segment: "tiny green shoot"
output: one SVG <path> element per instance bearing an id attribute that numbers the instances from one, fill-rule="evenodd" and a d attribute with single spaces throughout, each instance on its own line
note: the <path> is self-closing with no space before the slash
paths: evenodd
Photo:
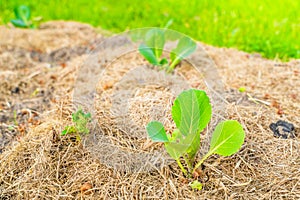
<path id="1" fill-rule="evenodd" d="M 166 41 L 165 35 L 165 31 L 157 28 L 153 28 L 148 31 L 145 36 L 144 41 L 139 47 L 138 49 L 140 53 L 147 61 L 153 65 L 166 70 L 168 73 L 174 70 L 175 66 L 177 66 L 180 62 L 191 54 L 196 50 L 196 42 L 192 39 L 186 36 L 181 37 L 178 42 L 176 47 L 170 53 L 170 61 L 166 58 L 161 58 Z"/>
<path id="2" fill-rule="evenodd" d="M 29 7 L 25 5 L 20 5 L 14 9 L 14 12 L 16 19 L 12 19 L 10 22 L 16 27 L 23 28 L 35 28 L 35 27 L 30 19 L 31 15 L 31 12 Z"/>
<path id="3" fill-rule="evenodd" d="M 202 182 L 201 184 L 198 180 L 194 180 L 193 182 L 188 185 L 190 185 L 192 189 L 201 190 L 202 190 L 203 184 L 202 186 Z"/>
<path id="4" fill-rule="evenodd" d="M 30 97 L 32 98 L 38 95 L 40 91 L 40 90 L 41 89 L 37 88 L 31 93 Z"/>
<path id="5" fill-rule="evenodd" d="M 239 92 L 243 93 L 246 92 L 246 88 L 244 87 L 240 87 L 239 90 Z"/>
<path id="6" fill-rule="evenodd" d="M 190 89 L 183 92 L 176 98 L 172 107 L 172 117 L 177 128 L 169 135 L 164 128 L 163 124 L 157 121 L 153 121 L 148 124 L 146 128 L 148 135 L 153 142 L 163 142 L 166 150 L 171 157 L 176 160 L 177 163 L 184 174 L 189 178 L 196 171 L 207 158 L 214 154 L 217 154 L 223 156 L 229 156 L 237 152 L 241 147 L 244 142 L 245 134 L 243 128 L 239 122 L 233 120 L 223 121 L 218 124 L 213 132 L 208 153 L 203 156 L 201 160 L 196 163 L 194 159 L 200 147 L 200 134 L 207 126 L 211 118 L 212 113 L 212 109 L 209 98 L 203 90 Z M 183 158 L 187 167 L 187 171 L 179 159 Z M 200 184 L 194 183 L 192 187 L 200 188 Z"/>
<path id="7" fill-rule="evenodd" d="M 13 118 L 15 127 L 16 126 L 18 126 L 17 113 L 17 112 L 15 109 L 13 112 Z"/>
<path id="8" fill-rule="evenodd" d="M 9 131 L 11 131 L 15 130 L 15 127 L 12 125 L 11 124 L 8 128 Z"/>
<path id="9" fill-rule="evenodd" d="M 83 109 L 79 109 L 79 110 L 72 114 L 72 119 L 73 125 L 69 126 L 66 126 L 64 130 L 61 133 L 62 136 L 68 134 L 74 134 L 76 135 L 79 140 L 80 138 L 80 134 L 88 134 L 89 132 L 89 128 L 88 130 L 87 125 L 91 120 L 91 114 L 89 113 L 85 113 L 81 110 Z"/>

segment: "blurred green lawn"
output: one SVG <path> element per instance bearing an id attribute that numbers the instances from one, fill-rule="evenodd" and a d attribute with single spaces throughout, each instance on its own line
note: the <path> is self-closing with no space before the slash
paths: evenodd
<path id="1" fill-rule="evenodd" d="M 231 0 L 226 1 L 218 0 L 173 0 L 155 0 L 151 1 L 135 0 L 72 0 L 74 1 L 62 0 L 0 0 L 0 24 L 6 24 L 10 19 L 14 18 L 13 9 L 15 6 L 23 4 L 31 7 L 33 17 L 38 16 L 42 16 L 44 21 L 60 19 L 81 21 L 115 32 L 122 32 L 129 29 L 143 27 L 157 26 L 162 27 L 172 18 L 174 22 L 170 28 L 187 34 L 198 40 L 212 45 L 226 47 L 234 47 L 249 52 L 259 52 L 264 56 L 270 58 L 280 58 L 285 60 L 289 58 L 300 58 L 300 0 Z"/>

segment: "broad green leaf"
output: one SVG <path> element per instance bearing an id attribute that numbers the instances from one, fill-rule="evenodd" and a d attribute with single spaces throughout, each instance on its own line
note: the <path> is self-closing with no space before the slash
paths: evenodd
<path id="1" fill-rule="evenodd" d="M 172 139 L 172 142 L 166 144 L 166 148 L 169 154 L 176 159 L 186 153 L 189 155 L 189 158 L 193 159 L 198 150 L 200 146 L 200 132 L 206 127 L 210 120 L 211 116 L 211 106 L 208 97 L 205 92 L 200 90 L 190 89 L 191 90 L 184 91 L 177 97 L 172 108 L 172 117 L 178 129 L 176 136 L 176 139 Z"/>
<path id="2" fill-rule="evenodd" d="M 168 142 L 169 140 L 168 138 L 165 130 L 163 124 L 157 121 L 153 121 L 149 123 L 148 124 L 146 128 L 148 134 L 151 140 L 155 142 Z"/>
<path id="3" fill-rule="evenodd" d="M 184 145 L 169 143 L 165 143 L 165 148 L 168 153 L 172 158 L 176 160 L 180 158 L 183 154 L 185 152 L 180 149 L 186 149 Z M 173 144 L 171 147 L 170 144 Z"/>
<path id="4" fill-rule="evenodd" d="M 159 59 L 162 54 L 164 47 L 165 42 L 164 31 L 161 31 L 163 30 L 156 28 L 152 28 L 154 29 L 149 30 L 146 35 L 145 42 L 147 46 L 151 48 L 157 60 L 158 59 Z"/>
<path id="5" fill-rule="evenodd" d="M 16 27 L 25 28 L 29 27 L 26 25 L 28 24 L 25 24 L 22 20 L 18 19 L 14 19 L 12 20 L 9 21 Z"/>
<path id="6" fill-rule="evenodd" d="M 209 98 L 204 91 L 194 89 L 190 89 L 182 92 L 176 99 L 172 108 L 172 117 L 177 127 L 184 136 L 186 136 L 189 134 L 194 134 L 199 133 L 206 127 L 209 122 L 211 118 L 212 109 L 209 100 Z"/>
<path id="7" fill-rule="evenodd" d="M 184 138 L 181 133 L 177 128 L 172 134 L 172 135 L 167 137 L 169 137 L 169 142 L 165 143 L 165 146 L 166 150 L 171 157 L 176 160 L 177 159 L 184 154 L 186 150 L 188 147 L 188 145 L 184 144 L 183 139 L 184 141 Z"/>
<path id="8" fill-rule="evenodd" d="M 195 134 L 191 143 L 190 144 L 190 145 L 186 151 L 186 153 L 187 153 L 190 160 L 193 161 L 194 161 L 194 157 L 195 157 L 200 147 L 200 134 Z"/>
<path id="9" fill-rule="evenodd" d="M 172 158 L 177 159 L 182 156 L 182 155 L 187 153 L 189 156 L 190 158 L 191 156 L 190 155 L 195 155 L 197 152 L 199 148 L 200 144 L 200 134 L 190 134 L 187 136 L 186 137 L 182 135 L 180 131 L 178 129 L 178 131 L 175 138 L 172 138 L 170 142 L 165 143 L 165 147 L 167 151 Z"/>
<path id="10" fill-rule="evenodd" d="M 229 156 L 237 152 L 241 147 L 244 142 L 245 134 L 243 128 L 240 123 L 234 120 L 227 120 L 229 121 L 224 121 L 219 123 L 216 127 L 211 139 L 209 154 L 218 154 L 222 156 Z"/>
<path id="11" fill-rule="evenodd" d="M 187 148 L 186 145 L 177 143 L 165 143 L 165 148 L 168 153 L 172 158 L 176 160 L 180 158 L 185 152 Z"/>
<path id="12" fill-rule="evenodd" d="M 141 44 L 138 49 L 139 51 L 145 58 L 146 59 L 152 64 L 155 65 L 159 65 L 158 61 L 154 53 L 151 48 L 145 45 L 146 44 Z"/>
<path id="13" fill-rule="evenodd" d="M 15 15 L 17 18 L 18 19 L 19 19 L 25 22 L 26 23 L 30 18 L 30 8 L 28 6 L 22 5 L 17 7 L 14 10 Z"/>
<path id="14" fill-rule="evenodd" d="M 171 51 L 170 55 L 172 68 L 173 68 L 182 60 L 191 54 L 196 50 L 196 43 L 191 38 L 187 37 L 182 37 L 179 41 L 176 48 Z"/>

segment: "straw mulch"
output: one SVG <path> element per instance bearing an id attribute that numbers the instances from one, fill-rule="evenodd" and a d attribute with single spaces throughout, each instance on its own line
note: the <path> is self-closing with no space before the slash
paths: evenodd
<path id="1" fill-rule="evenodd" d="M 71 124 L 71 114 L 76 109 L 71 100 L 76 72 L 87 57 L 88 51 L 92 49 L 91 42 L 102 37 L 95 30 L 87 25 L 70 22 L 52 22 L 43 25 L 41 30 L 23 30 L 0 27 L 0 83 L 1 87 L 0 108 L 1 119 L 0 142 L 4 140 L 3 151 L 0 155 L 0 199 L 300 199 L 300 102 L 300 60 L 293 60 L 287 63 L 262 58 L 258 55 L 241 52 L 233 49 L 217 48 L 205 45 L 205 49 L 215 62 L 225 87 L 223 96 L 225 117 L 229 119 L 235 119 L 243 124 L 246 134 L 245 143 L 238 153 L 229 157 L 213 156 L 204 162 L 199 179 L 204 184 L 203 191 L 193 191 L 188 184 L 190 180 L 185 178 L 174 161 L 154 167 L 150 170 L 121 170 L 96 157 L 89 147 L 70 136 L 60 137 L 63 126 Z M 132 137 L 123 137 L 127 133 L 108 127 L 110 116 L 99 118 L 100 132 L 122 149 L 135 148 L 142 144 L 147 139 L 131 141 Z M 148 112 L 142 97 L 153 97 L 161 107 L 166 101 L 165 109 L 169 109 L 174 97 L 170 94 L 167 99 L 156 97 L 167 92 L 160 88 L 156 94 L 149 88 L 140 88 L 131 105 L 128 109 L 131 114 L 141 108 L 145 109 L 140 114 Z M 295 124 L 295 137 L 286 139 L 274 137 L 268 125 L 281 119 Z M 137 124 L 144 124 L 150 117 L 146 114 L 139 118 L 135 119 Z M 96 108 L 98 114 L 104 114 L 108 111 L 100 108 L 101 102 Z M 129 54 L 122 62 L 133 64 Z M 246 87 L 246 93 L 238 93 L 238 87 Z M 114 161 L 114 152 L 109 152 L 111 161 Z M 168 120 L 163 113 L 157 118 Z M 137 60 L 143 65 L 144 61 L 139 56 Z M 115 87 L 114 78 L 109 87 Z M 99 83 L 99 87 L 103 89 L 103 83 Z M 158 144 L 154 149 L 162 149 Z M 106 146 L 99 144 L 99 148 Z M 15 91 L 17 86 L 19 92 Z M 108 89 L 106 95 L 110 94 Z"/>

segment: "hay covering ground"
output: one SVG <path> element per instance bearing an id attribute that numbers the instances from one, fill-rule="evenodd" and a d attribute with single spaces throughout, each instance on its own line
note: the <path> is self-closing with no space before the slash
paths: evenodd
<path id="1" fill-rule="evenodd" d="M 86 49 L 92 48 L 89 42 L 101 37 L 92 27 L 76 23 L 54 22 L 45 24 L 41 30 L 23 30 L 0 27 L 1 96 L 1 114 L 6 117 L 1 118 L 1 133 L 3 138 L 9 131 L 8 125 L 12 122 L 13 116 L 6 114 L 13 111 L 7 104 L 18 105 L 14 107 L 18 112 L 26 108 L 30 111 L 38 110 L 36 124 L 18 114 L 17 120 L 23 120 L 25 131 L 17 131 L 14 143 L 6 147 L 0 157 L 0 198 L 5 199 L 300 199 L 300 142 L 299 138 L 300 112 L 300 60 L 294 60 L 287 63 L 264 59 L 255 54 L 250 54 L 234 50 L 205 46 L 208 53 L 215 61 L 225 85 L 226 117 L 240 121 L 244 126 L 246 133 L 245 143 L 239 153 L 227 158 L 214 156 L 206 161 L 200 179 L 204 184 L 203 191 L 192 191 L 175 163 L 148 172 L 130 173 L 109 168 L 97 159 L 85 148 L 71 136 L 60 137 L 60 132 L 70 121 L 71 114 L 75 109 L 71 102 L 72 89 L 77 70 L 86 57 Z M 275 138 L 269 128 L 269 124 L 278 120 L 282 119 L 293 123 L 296 127 L 296 138 L 292 139 Z M 31 97 L 37 87 L 45 90 L 47 95 Z M 10 93 L 16 85 L 21 88 L 21 93 Z M 246 93 L 236 92 L 240 86 L 246 87 Z M 87 183 L 92 186 L 86 191 L 81 187 Z M 24 52 L 20 57 L 10 56 L 17 52 Z M 50 106 L 34 107 L 46 102 Z M 33 104 L 25 104 L 30 99 Z M 21 80 L 27 84 L 18 84 Z M 120 141 L 127 139 L 119 138 Z"/>

